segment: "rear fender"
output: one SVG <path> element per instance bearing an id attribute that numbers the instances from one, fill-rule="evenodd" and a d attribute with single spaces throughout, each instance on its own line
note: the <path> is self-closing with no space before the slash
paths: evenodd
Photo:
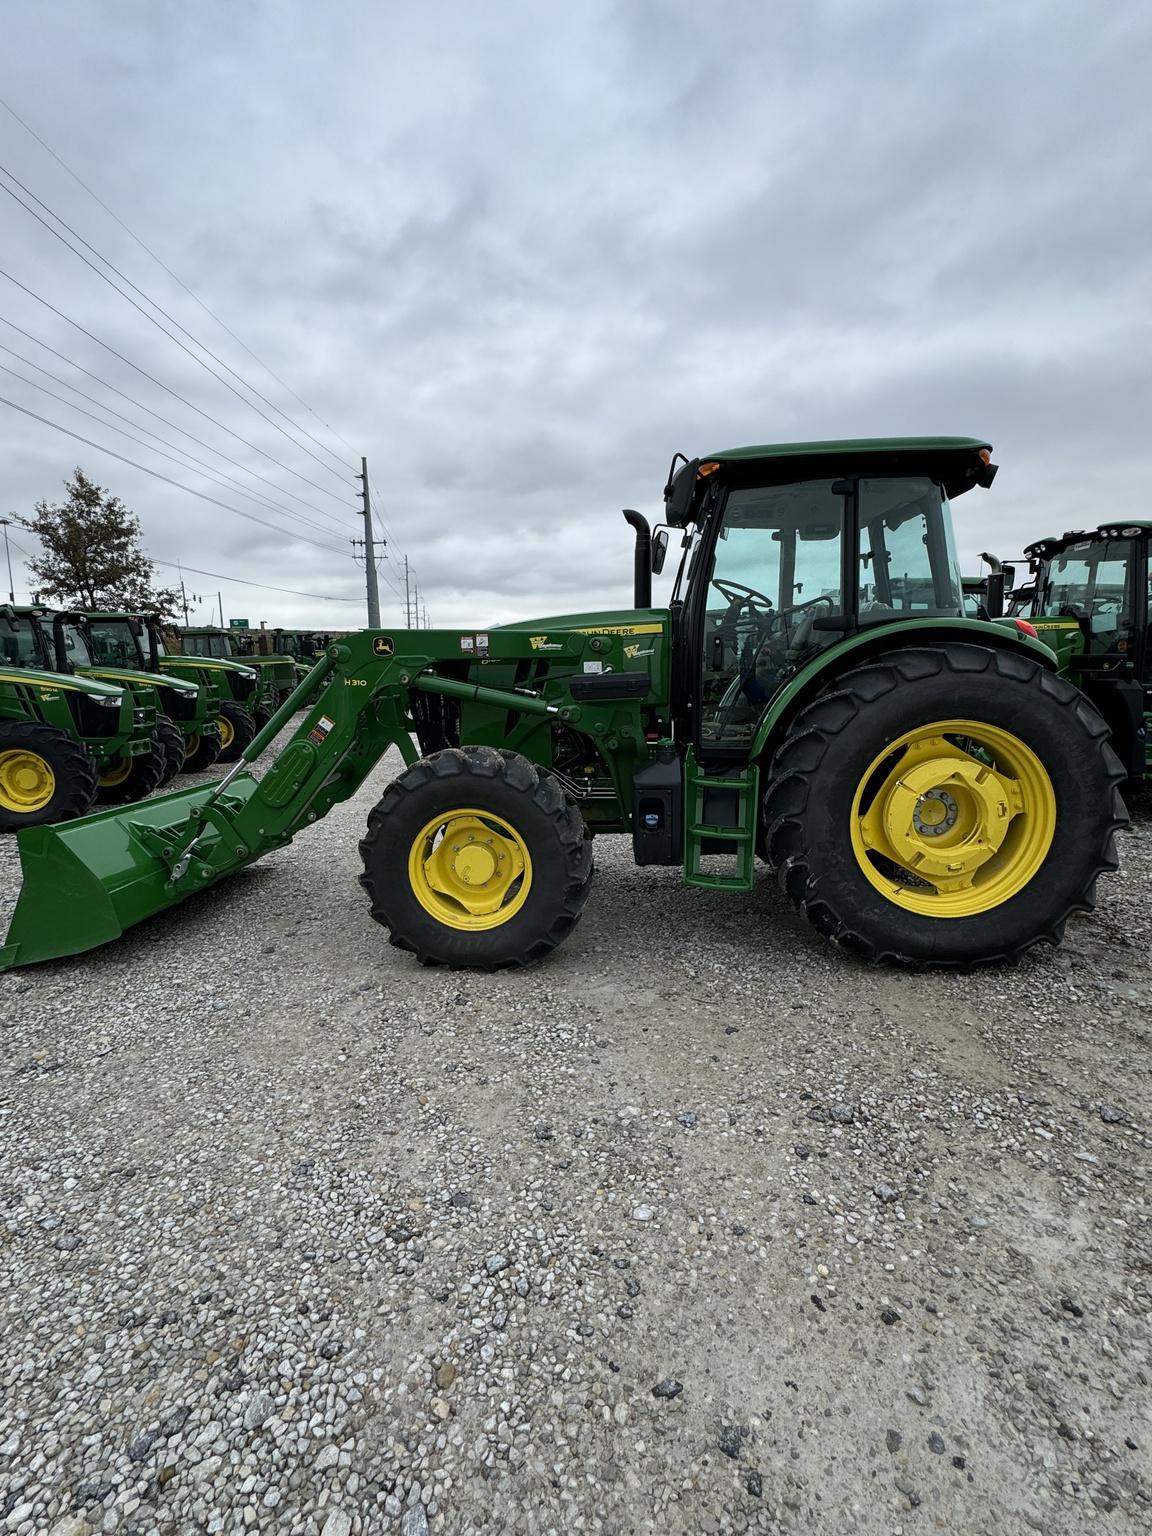
<path id="1" fill-rule="evenodd" d="M 867 661 L 869 657 L 895 649 L 961 643 L 1026 653 L 1049 670 L 1057 671 L 1057 658 L 1052 649 L 1019 630 L 983 621 L 944 618 L 894 622 L 865 629 L 821 652 L 798 670 L 775 695 L 761 720 L 751 752 L 752 760 L 772 753 L 794 717 L 820 693 L 826 690 L 840 674 Z"/>

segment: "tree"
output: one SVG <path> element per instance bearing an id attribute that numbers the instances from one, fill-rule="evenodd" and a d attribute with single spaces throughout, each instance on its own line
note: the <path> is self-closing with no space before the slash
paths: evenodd
<path id="1" fill-rule="evenodd" d="M 40 539 L 42 555 L 28 562 L 41 599 L 86 609 L 124 609 L 143 612 L 156 611 L 168 618 L 176 613 L 178 593 L 156 588 L 154 566 L 142 547 L 140 519 L 116 497 L 93 482 L 77 467 L 72 480 L 65 483 L 66 499 L 59 503 L 37 502 L 33 517 L 18 520 Z"/>

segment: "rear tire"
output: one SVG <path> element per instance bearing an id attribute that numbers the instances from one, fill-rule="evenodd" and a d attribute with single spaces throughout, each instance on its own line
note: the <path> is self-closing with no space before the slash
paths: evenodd
<path id="1" fill-rule="evenodd" d="M 243 706 L 228 700 L 221 705 L 219 722 L 220 748 L 217 760 L 224 763 L 234 763 L 255 737 L 257 726 L 252 716 Z"/>
<path id="2" fill-rule="evenodd" d="M 1119 790 L 1125 771 L 1109 745 L 1106 724 L 1078 690 L 1025 655 L 959 644 L 888 653 L 848 673 L 796 719 L 771 764 L 763 808 L 768 856 L 781 886 L 811 923 L 834 942 L 870 960 L 962 968 L 1015 959 L 1038 942 L 1058 943 L 1070 914 L 1093 907 L 1097 877 L 1117 867 L 1114 833 L 1128 821 Z M 983 786 L 989 786 L 987 819 L 965 822 Z M 949 887 L 950 874 L 968 859 L 967 888 Z M 942 722 L 971 722 L 972 732 L 933 733 Z M 930 872 L 934 858 L 941 870 L 940 884 L 916 874 L 915 864 Z M 884 848 L 910 850 L 904 865 L 887 858 Z M 917 773 L 935 773 L 933 758 L 945 771 L 917 786 Z M 948 765 L 963 764 L 960 775 L 948 778 Z M 920 736 L 917 746 L 900 746 L 902 738 Z"/>
<path id="3" fill-rule="evenodd" d="M 412 765 L 392 783 L 370 815 L 367 833 L 360 846 L 365 869 L 360 881 L 371 896 L 373 917 L 389 930 L 392 945 L 414 953 L 421 962 L 490 971 L 537 961 L 561 943 L 575 927 L 591 889 L 592 853 L 578 809 L 567 804 L 559 786 L 518 754 L 477 747 L 442 750 Z M 477 843 L 479 867 L 448 856 L 446 879 L 427 873 L 435 855 L 459 834 L 460 845 Z M 508 856 L 520 863 L 521 875 L 504 887 L 501 907 L 491 913 L 476 913 L 470 903 L 482 906 L 486 892 L 499 891 L 507 873 L 493 867 L 493 856 L 503 863 Z"/>
<path id="4" fill-rule="evenodd" d="M 183 769 L 185 753 L 185 743 L 183 734 L 170 718 L 159 714 L 155 734 L 165 756 L 165 770 L 161 782 L 162 786 L 171 782 Z"/>
<path id="5" fill-rule="evenodd" d="M 135 802 L 153 793 L 163 783 L 168 759 L 156 731 L 153 731 L 149 752 L 129 758 L 122 758 L 103 775 L 98 778 L 97 799 L 99 803 L 109 805 Z"/>
<path id="6" fill-rule="evenodd" d="M 262 730 L 272 717 L 274 711 L 266 705 L 259 705 L 252 712 L 253 718 L 257 731 Z"/>
<path id="7" fill-rule="evenodd" d="M 87 814 L 96 799 L 97 777 L 95 764 L 86 748 L 60 728 L 35 721 L 1 721 L 0 726 L 0 833 L 17 832 L 20 828 L 70 820 Z"/>

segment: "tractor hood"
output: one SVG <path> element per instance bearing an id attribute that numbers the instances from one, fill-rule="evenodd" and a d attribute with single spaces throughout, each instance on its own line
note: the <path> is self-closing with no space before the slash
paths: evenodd
<path id="1" fill-rule="evenodd" d="M 249 677 L 255 680 L 257 676 L 256 669 L 246 664 L 222 659 L 202 657 L 192 654 L 165 655 L 160 659 L 162 668 L 171 665 L 175 668 L 182 667 L 213 671 L 230 671 Z"/>
<path id="2" fill-rule="evenodd" d="M 91 669 L 85 668 L 83 675 L 90 678 L 96 678 L 124 684 L 130 687 L 143 684 L 158 687 L 169 688 L 177 692 L 192 696 L 198 694 L 198 685 L 177 677 L 133 669 L 99 666 Z"/>
<path id="3" fill-rule="evenodd" d="M 666 633 L 670 626 L 670 615 L 667 609 L 652 608 L 593 612 L 521 621 L 492 627 L 504 631 L 527 633 L 535 639 L 539 635 L 544 643 L 533 648 L 540 650 L 548 649 L 549 638 L 567 634 L 601 634 L 621 636 L 652 636 Z"/>
<path id="4" fill-rule="evenodd" d="M 0 666 L 0 682 L 8 684 L 23 684 L 40 689 L 83 693 L 89 696 L 119 701 L 123 699 L 123 689 L 90 677 L 30 668 Z"/>

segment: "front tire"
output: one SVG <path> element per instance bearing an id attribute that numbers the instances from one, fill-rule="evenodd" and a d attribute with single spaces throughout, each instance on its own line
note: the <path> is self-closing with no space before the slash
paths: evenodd
<path id="1" fill-rule="evenodd" d="M 185 774 L 197 774 L 205 771 L 216 763 L 220 753 L 220 741 L 218 735 L 214 734 L 194 734 L 186 738 L 184 742 L 185 755 L 181 772 Z"/>
<path id="2" fill-rule="evenodd" d="M 98 778 L 97 799 L 99 803 L 109 805 L 135 802 L 153 793 L 165 780 L 168 759 L 157 733 L 153 731 L 149 752 L 132 757 L 123 757 L 112 764 Z"/>
<path id="3" fill-rule="evenodd" d="M 242 706 L 232 701 L 226 701 L 221 705 L 218 725 L 220 736 L 220 748 L 217 760 L 223 763 L 232 763 L 238 760 L 255 735 L 257 727 L 252 715 Z"/>
<path id="4" fill-rule="evenodd" d="M 888 653 L 840 677 L 833 690 L 801 712 L 772 761 L 763 806 L 766 852 L 782 886 L 811 923 L 838 944 L 869 959 L 961 968 L 1014 959 L 1038 942 L 1058 943 L 1070 914 L 1092 908 L 1098 875 L 1118 867 L 1113 833 L 1128 821 L 1119 792 L 1124 769 L 1107 742 L 1107 726 L 1078 690 L 1027 656 L 989 648 L 957 644 Z"/>
<path id="5" fill-rule="evenodd" d="M 168 785 L 183 769 L 185 754 L 185 744 L 183 734 L 171 719 L 164 715 L 158 715 L 155 736 L 165 757 L 165 768 L 160 786 Z"/>
<path id="6" fill-rule="evenodd" d="M 370 815 L 367 833 L 360 846 L 365 869 L 360 881 L 371 896 L 373 917 L 390 931 L 391 944 L 414 953 L 421 962 L 490 971 L 540 960 L 570 934 L 582 913 L 591 885 L 592 853 L 579 810 L 567 804 L 559 787 L 520 755 L 487 748 L 445 749 L 415 763 L 392 783 Z"/>
<path id="7" fill-rule="evenodd" d="M 0 833 L 16 832 L 25 827 L 55 823 L 83 816 L 91 809 L 96 797 L 97 781 L 96 765 L 85 747 L 60 728 L 35 721 L 1 721 L 0 726 Z"/>

